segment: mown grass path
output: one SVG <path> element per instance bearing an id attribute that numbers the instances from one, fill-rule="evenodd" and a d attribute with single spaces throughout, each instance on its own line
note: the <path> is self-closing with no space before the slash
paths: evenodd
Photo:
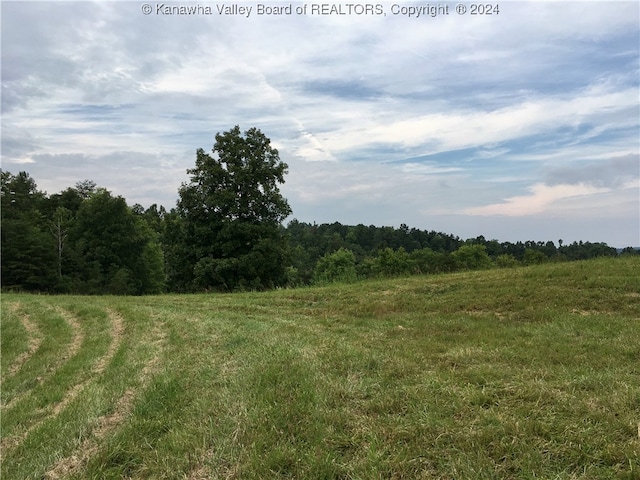
<path id="1" fill-rule="evenodd" d="M 360 284 L 227 295 L 169 295 L 150 297 L 87 297 L 4 294 L 2 298 L 2 479 L 108 478 L 166 479 L 375 478 L 515 478 L 640 478 L 640 261 L 632 257 L 511 269 L 364 282 Z"/>
<path id="2" fill-rule="evenodd" d="M 19 316 L 20 322 L 23 327 L 26 338 L 26 349 L 12 358 L 7 358 L 7 363 L 9 366 L 5 375 L 3 375 L 3 381 L 15 375 L 21 369 L 23 365 L 38 349 L 42 341 L 41 335 L 36 325 L 31 320 L 28 315 L 18 313 L 20 306 L 18 303 L 9 305 L 7 315 Z"/>

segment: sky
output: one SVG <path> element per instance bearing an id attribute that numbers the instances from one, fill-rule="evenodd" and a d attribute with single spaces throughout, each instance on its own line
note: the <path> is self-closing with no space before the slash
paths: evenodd
<path id="1" fill-rule="evenodd" d="M 472 15 L 472 3 L 462 3 L 467 12 L 457 11 L 455 2 L 325 3 L 301 0 L 264 2 L 176 2 L 134 1 L 67 2 L 1 1 L 1 169 L 14 173 L 27 170 L 41 190 L 53 195 L 87 178 L 134 204 L 175 207 L 181 183 L 187 182 L 199 147 L 211 152 L 217 134 L 239 125 L 242 131 L 256 126 L 270 139 L 289 169 L 281 190 L 298 221 L 408 227 L 445 232 L 465 239 L 479 236 L 504 241 L 605 242 L 613 247 L 640 246 L 640 2 L 500 1 L 490 14 Z"/>

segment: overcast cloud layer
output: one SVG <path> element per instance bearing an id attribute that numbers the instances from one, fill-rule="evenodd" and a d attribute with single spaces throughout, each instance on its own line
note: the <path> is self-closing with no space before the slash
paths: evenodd
<path id="1" fill-rule="evenodd" d="M 51 194 L 89 178 L 133 203 L 175 206 L 179 184 L 188 180 L 186 169 L 194 165 L 196 148 L 211 149 L 215 135 L 238 124 L 244 130 L 258 126 L 271 140 L 290 169 L 283 190 L 298 220 L 352 224 L 401 225 L 446 232 L 466 238 L 482 235 L 500 240 L 604 241 L 613 246 L 640 246 L 640 67 L 639 2 L 499 2 L 499 15 L 458 15 L 450 2 L 448 15 L 410 17 L 394 14 L 393 2 L 381 2 L 382 15 L 296 15 L 295 7 L 314 4 L 294 1 L 292 15 L 256 15 L 257 2 L 236 3 L 253 9 L 249 17 L 218 14 L 222 2 L 168 3 L 164 6 L 201 6 L 198 15 L 164 15 L 161 2 L 150 2 L 151 14 L 142 14 L 142 2 L 2 2 L 2 168 L 11 172 L 28 171 L 42 188 Z M 288 6 L 289 2 L 261 2 L 271 6 Z M 401 8 L 425 3 L 397 2 Z"/>

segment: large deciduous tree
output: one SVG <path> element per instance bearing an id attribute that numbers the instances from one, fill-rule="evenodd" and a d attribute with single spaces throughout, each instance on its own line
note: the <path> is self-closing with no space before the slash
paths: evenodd
<path id="1" fill-rule="evenodd" d="M 178 241 L 179 248 L 168 253 L 170 284 L 177 290 L 210 289 L 230 291 L 240 289 L 264 289 L 284 284 L 286 280 L 286 241 L 280 223 L 292 212 L 287 201 L 280 193 L 279 185 L 283 183 L 288 166 L 280 160 L 278 151 L 271 146 L 270 140 L 256 127 L 242 133 L 237 125 L 229 131 L 216 135 L 212 155 L 198 148 L 195 168 L 188 170 L 190 181 L 179 189 L 177 216 L 168 225 L 168 236 Z"/>

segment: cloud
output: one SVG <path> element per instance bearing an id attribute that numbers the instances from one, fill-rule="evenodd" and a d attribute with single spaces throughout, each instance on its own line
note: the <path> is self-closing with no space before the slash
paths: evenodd
<path id="1" fill-rule="evenodd" d="M 38 188 L 52 194 L 74 185 L 79 181 L 87 179 L 94 181 L 98 185 L 126 198 L 129 204 L 139 203 L 148 206 L 155 202 L 169 208 L 174 207 L 178 188 L 181 182 L 187 180 L 186 170 L 176 163 L 172 155 L 146 154 L 133 151 L 115 151 L 97 155 L 80 153 L 66 154 L 38 154 L 29 158 L 28 171 L 38 184 Z M 20 171 L 24 169 L 22 165 L 16 165 Z M 195 154 L 191 157 L 195 159 Z"/>
<path id="2" fill-rule="evenodd" d="M 327 138 L 333 150 L 347 151 L 365 146 L 374 137 L 377 142 L 397 144 L 409 150 L 428 143 L 433 146 L 423 154 L 466 148 L 479 145 L 497 144 L 532 135 L 553 131 L 563 125 L 576 126 L 584 123 L 599 122 L 599 117 L 608 116 L 614 111 L 625 109 L 637 101 L 637 89 L 626 89 L 622 91 L 607 91 L 601 88 L 591 87 L 560 97 L 540 97 L 491 111 L 474 110 L 466 111 L 451 110 L 446 112 L 430 114 L 373 125 L 367 128 L 367 122 L 343 129 Z M 626 116 L 617 120 L 612 119 L 600 128 L 606 129 L 630 125 L 633 121 L 637 126 L 637 118 L 633 120 Z"/>
<path id="3" fill-rule="evenodd" d="M 500 15 L 482 19 L 456 15 L 418 19 L 389 15 L 385 17 L 343 16 L 239 17 L 142 15 L 136 2 L 5 2 L 2 6 L 2 168 L 26 169 L 51 193 L 88 177 L 126 197 L 129 202 L 175 204 L 179 184 L 193 165 L 196 148 L 211 149 L 215 134 L 239 124 L 242 130 L 257 126 L 269 137 L 291 169 L 284 188 L 297 217 L 304 220 L 407 224 L 429 229 L 435 222 L 453 232 L 466 231 L 471 223 L 503 232 L 519 218 L 530 219 L 554 215 L 592 236 L 594 220 L 613 204 L 631 226 L 637 215 L 631 186 L 637 179 L 639 117 L 638 76 L 640 5 L 636 2 L 618 2 L 615 9 L 605 2 L 502 2 Z M 549 232 L 563 224 L 549 220 Z"/>
<path id="4" fill-rule="evenodd" d="M 640 155 L 636 154 L 630 154 L 599 162 L 591 162 L 575 164 L 568 166 L 550 168 L 545 176 L 545 180 L 548 185 L 569 184 L 573 185 L 578 184 L 584 184 L 598 187 L 617 188 L 634 181 L 637 182 L 640 180 Z"/>
<path id="5" fill-rule="evenodd" d="M 2 127 L 1 144 L 2 156 L 4 162 L 18 162 L 22 159 L 28 159 L 30 153 L 38 149 L 39 145 L 31 132 L 26 128 L 19 127 L 9 122 L 3 122 Z"/>
<path id="6" fill-rule="evenodd" d="M 608 188 L 600 188 L 588 185 L 582 183 L 573 185 L 569 184 L 559 184 L 551 186 L 539 183 L 532 186 L 528 189 L 531 193 L 527 195 L 511 197 L 500 203 L 477 207 L 473 207 L 464 209 L 464 214 L 475 215 L 486 215 L 527 216 L 552 211 L 554 207 L 562 200 L 570 198 L 584 198 L 591 195 L 608 192 Z"/>

